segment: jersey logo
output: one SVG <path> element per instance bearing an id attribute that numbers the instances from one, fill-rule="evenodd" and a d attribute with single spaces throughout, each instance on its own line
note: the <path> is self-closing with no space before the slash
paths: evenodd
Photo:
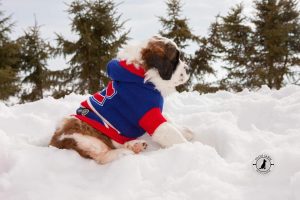
<path id="1" fill-rule="evenodd" d="M 97 103 L 98 105 L 103 106 L 104 102 L 105 104 L 106 99 L 110 99 L 114 97 L 117 92 L 114 87 L 113 82 L 114 81 L 110 81 L 105 89 L 100 92 L 97 93 L 92 96 L 91 99 Z"/>

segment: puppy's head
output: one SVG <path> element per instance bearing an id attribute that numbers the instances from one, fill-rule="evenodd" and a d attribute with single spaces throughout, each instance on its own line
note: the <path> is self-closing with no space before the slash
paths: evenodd
<path id="1" fill-rule="evenodd" d="M 160 92 L 164 95 L 168 94 L 174 91 L 176 86 L 183 84 L 187 81 L 189 77 L 188 72 L 188 67 L 180 58 L 180 51 L 175 43 L 171 40 L 164 37 L 158 36 L 154 36 L 148 40 L 138 45 L 126 47 L 122 52 L 118 54 L 119 59 L 126 59 L 128 63 L 132 63 L 136 65 L 136 66 L 140 65 L 145 68 L 146 74 L 145 81 L 149 81 L 153 83 Z"/>
<path id="2" fill-rule="evenodd" d="M 165 81 L 165 83 L 170 85 L 174 87 L 184 83 L 188 80 L 189 77 L 187 72 L 188 68 L 186 64 L 180 59 L 180 51 L 177 46 L 172 40 L 163 37 L 155 36 L 150 39 L 146 47 L 141 50 L 141 57 L 144 63 L 143 64 L 147 71 L 152 70 L 156 70 L 158 73 L 161 79 Z"/>

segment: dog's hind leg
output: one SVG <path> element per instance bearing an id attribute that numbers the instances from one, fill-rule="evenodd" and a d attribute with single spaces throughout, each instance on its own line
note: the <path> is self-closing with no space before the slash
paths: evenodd
<path id="1" fill-rule="evenodd" d="M 76 147 L 78 148 L 74 149 L 81 155 L 89 155 L 87 156 L 93 159 L 97 162 L 101 164 L 105 164 L 110 162 L 122 156 L 130 154 L 133 154 L 133 152 L 129 150 L 124 148 L 116 149 L 112 149 L 108 147 L 105 143 L 100 140 L 96 138 L 91 136 L 75 133 L 73 134 L 63 135 L 59 138 L 63 141 L 63 140 L 72 139 L 77 142 L 76 143 Z"/>

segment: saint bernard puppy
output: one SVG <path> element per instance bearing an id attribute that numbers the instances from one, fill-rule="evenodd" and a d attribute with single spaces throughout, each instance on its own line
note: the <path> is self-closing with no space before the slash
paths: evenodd
<path id="1" fill-rule="evenodd" d="M 188 81 L 188 67 L 180 58 L 180 52 L 177 46 L 172 40 L 159 36 L 155 36 L 143 43 L 138 45 L 128 45 L 118 54 L 117 58 L 110 61 L 107 66 L 107 73 L 111 80 L 105 89 L 96 93 L 81 103 L 75 114 L 69 117 L 64 118 L 56 130 L 51 140 L 50 145 L 61 149 L 72 149 L 78 152 L 83 157 L 93 159 L 100 164 L 104 164 L 113 161 L 121 156 L 140 152 L 146 149 L 147 145 L 145 141 L 137 139 L 146 132 L 152 137 L 153 141 L 157 142 L 163 147 L 168 147 L 174 144 L 184 143 L 188 140 L 192 139 L 192 133 L 186 129 L 181 130 L 175 126 L 162 115 L 163 103 L 163 97 L 175 91 L 175 87 Z"/>

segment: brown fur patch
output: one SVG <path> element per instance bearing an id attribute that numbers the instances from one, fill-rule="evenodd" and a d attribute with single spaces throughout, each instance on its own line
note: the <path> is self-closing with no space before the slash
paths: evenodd
<path id="1" fill-rule="evenodd" d="M 49 145 L 56 147 L 60 149 L 72 149 L 76 151 L 82 156 L 86 158 L 91 158 L 88 152 L 85 151 L 81 149 L 77 146 L 77 142 L 73 139 L 69 138 L 60 139 L 60 136 L 65 135 L 77 133 L 90 136 L 97 138 L 103 142 L 111 149 L 115 149 L 110 138 L 92 127 L 84 122 L 78 119 L 73 117 L 71 119 L 70 117 L 64 119 L 61 127 L 57 128 L 51 140 Z"/>
<path id="2" fill-rule="evenodd" d="M 176 46 L 175 46 L 171 43 L 165 43 L 164 41 L 154 40 L 149 42 L 146 48 L 142 49 L 141 54 L 142 59 L 144 63 L 143 62 L 144 69 L 148 70 L 152 68 L 156 68 L 158 71 L 161 77 L 165 80 L 169 80 L 171 77 L 178 63 L 179 57 L 179 52 Z"/>
<path id="3" fill-rule="evenodd" d="M 146 70 L 147 70 L 152 68 L 153 67 L 148 65 L 150 64 L 146 61 L 148 60 L 154 55 L 158 56 L 162 58 L 163 58 L 165 53 L 164 50 L 164 43 L 162 42 L 149 42 L 146 48 L 142 49 L 141 53 L 142 57 L 142 59 L 144 62 L 144 66 Z"/>

